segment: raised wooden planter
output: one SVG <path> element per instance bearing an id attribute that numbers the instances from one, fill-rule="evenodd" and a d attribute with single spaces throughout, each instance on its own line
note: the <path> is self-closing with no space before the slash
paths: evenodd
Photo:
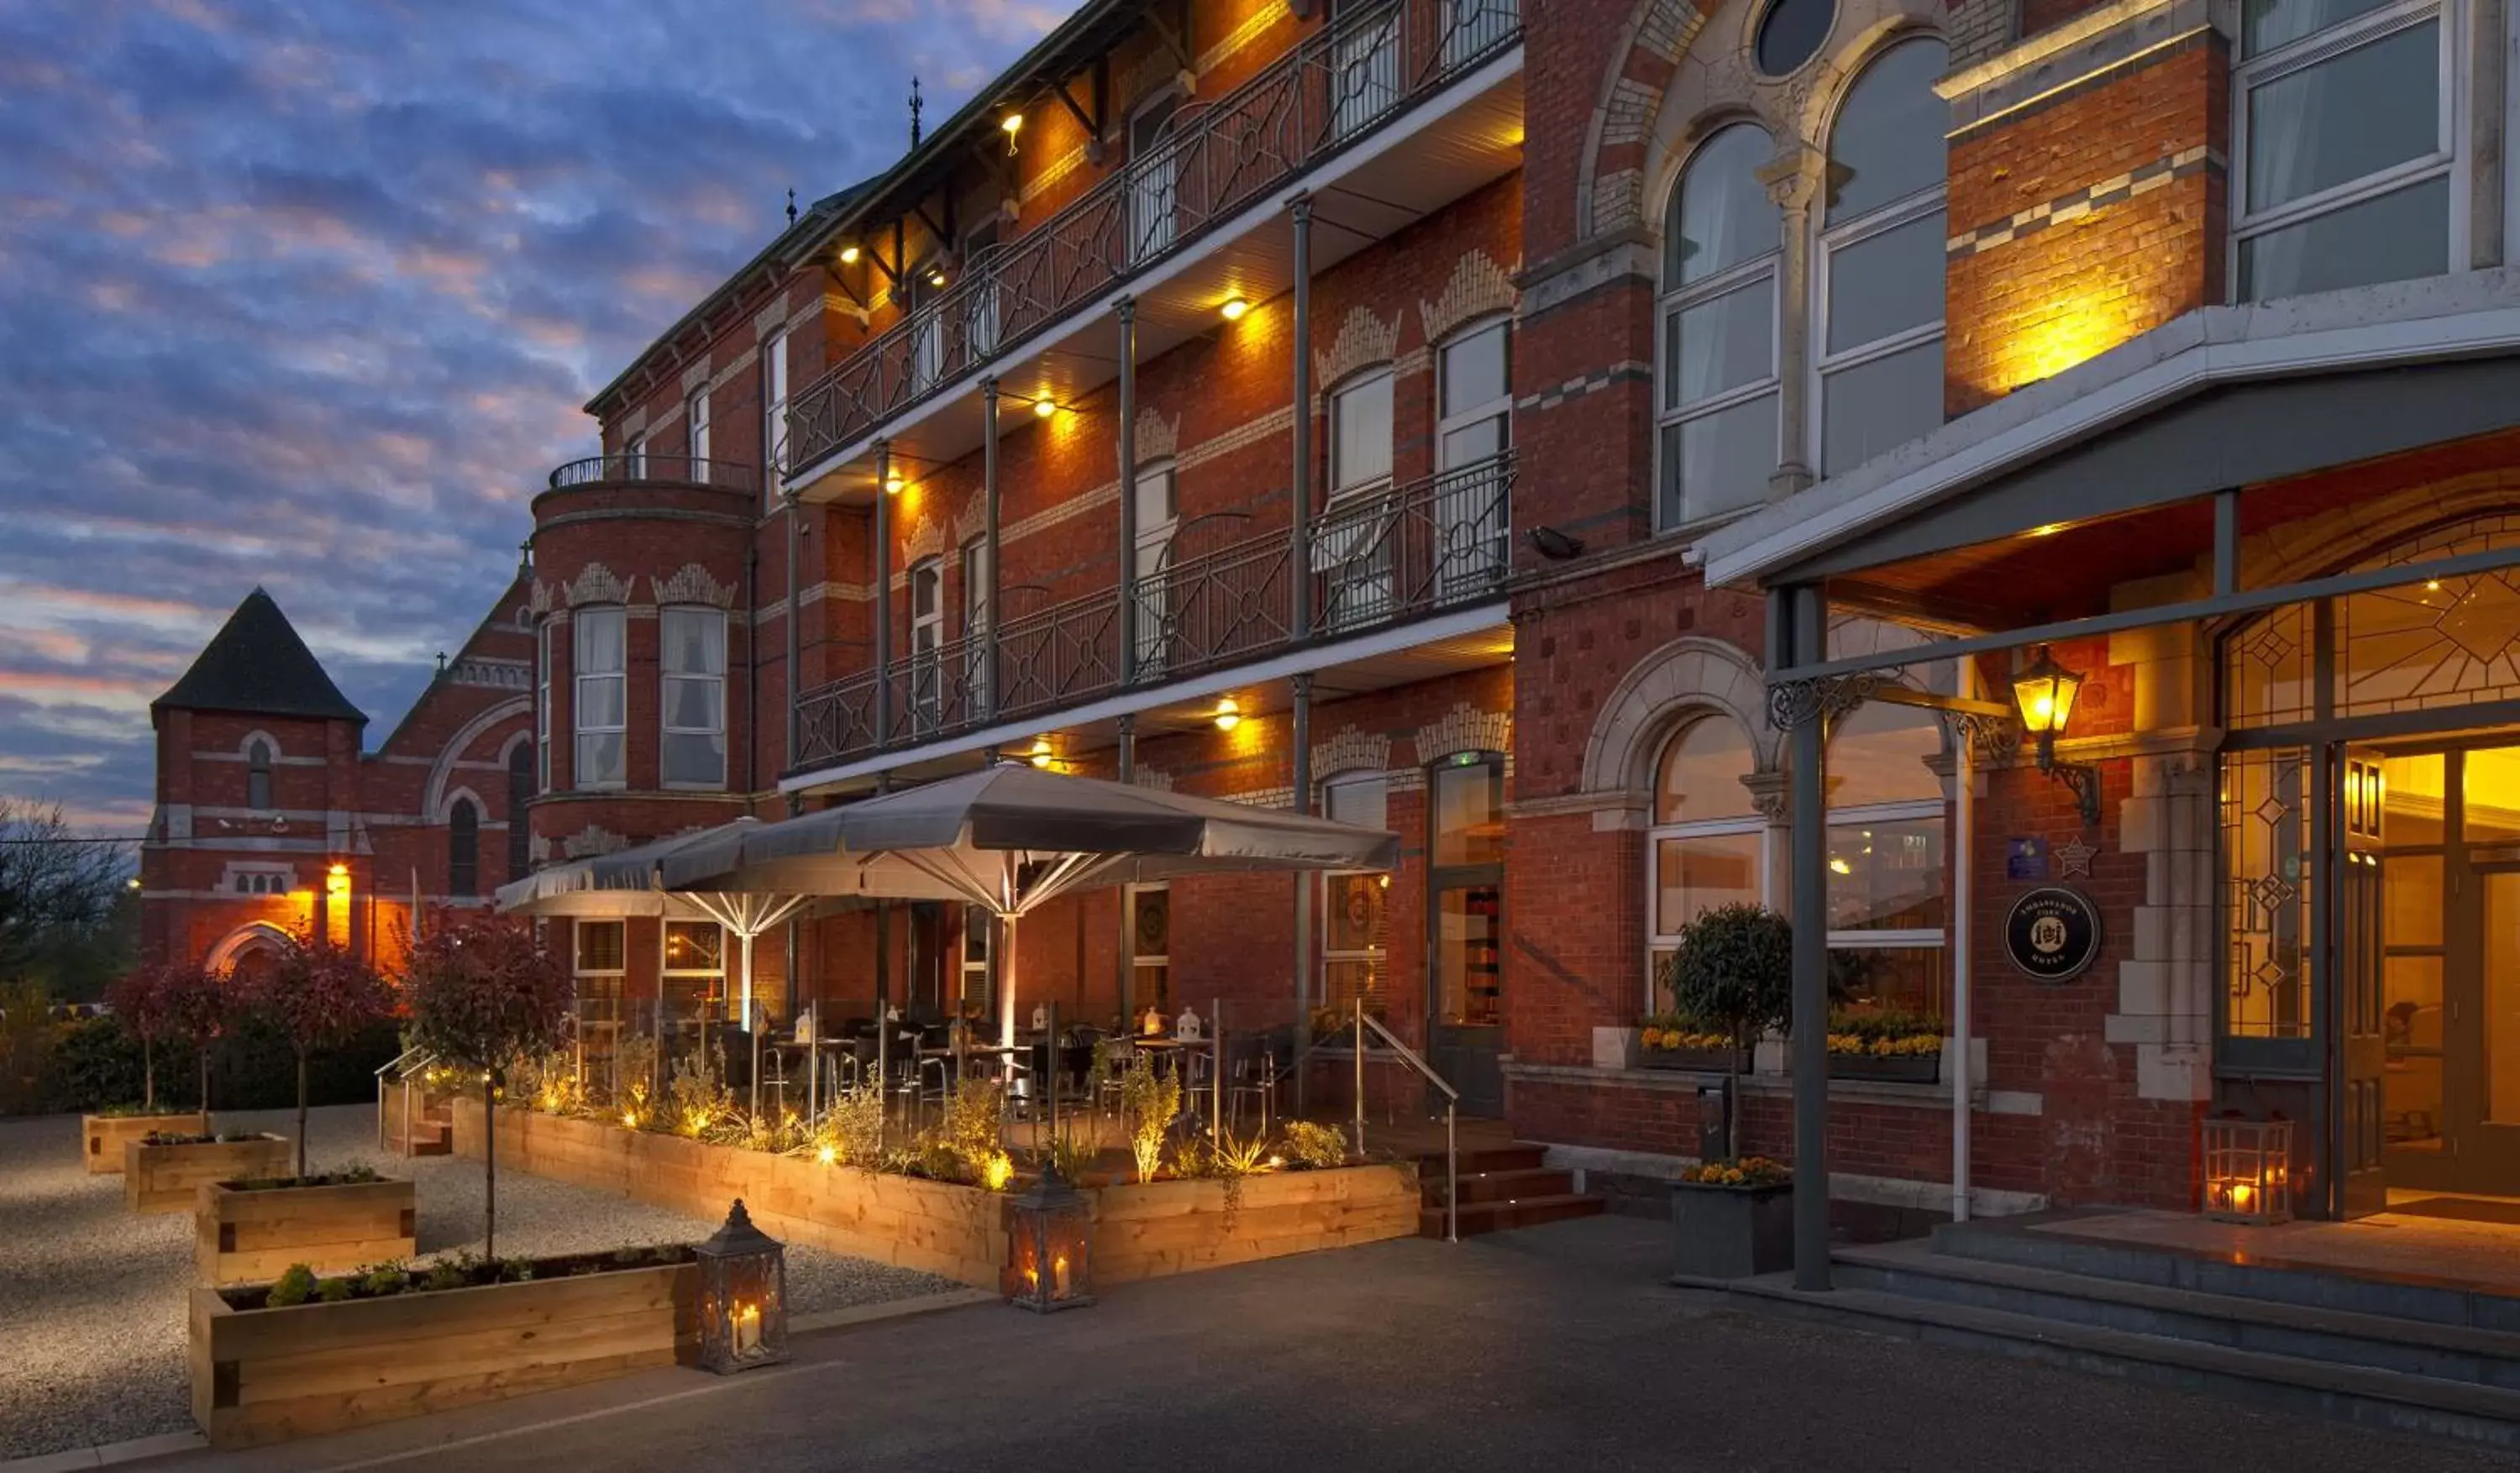
<path id="1" fill-rule="evenodd" d="M 303 1264 L 318 1274 L 338 1274 L 365 1265 L 411 1259 L 415 1253 L 416 1193 L 411 1180 L 388 1180 L 369 1183 L 239 1190 L 224 1182 L 202 1185 L 197 1194 L 197 1284 L 216 1286 L 272 1281 L 293 1264 Z"/>
<path id="2" fill-rule="evenodd" d="M 86 1115 L 82 1117 L 83 1156 L 86 1174 L 120 1174 L 124 1169 L 124 1143 L 151 1133 L 199 1134 L 205 1130 L 204 1118 L 200 1112 L 136 1115 Z"/>
<path id="3" fill-rule="evenodd" d="M 147 1214 L 194 1210 L 201 1187 L 221 1181 L 285 1176 L 293 1169 L 292 1142 L 281 1136 L 261 1134 L 235 1140 L 174 1145 L 151 1145 L 138 1138 L 127 1139 L 124 1148 L 125 1198 L 130 1211 Z"/>
<path id="4" fill-rule="evenodd" d="M 605 1378 L 686 1360 L 697 1342 L 697 1266 L 689 1263 L 362 1300 L 237 1311 L 216 1288 L 195 1288 L 191 1304 L 191 1383 L 195 1419 L 215 1448 L 239 1448 L 329 1432 Z"/>
<path id="5" fill-rule="evenodd" d="M 1233 1194 L 1224 1181 L 1207 1179 L 1107 1186 L 1096 1192 L 1092 1269 L 1097 1283 L 1105 1285 L 1417 1234 L 1421 1198 L 1415 1173 L 1403 1165 L 1375 1164 L 1316 1171 L 1268 1173 L 1239 1179 Z"/>

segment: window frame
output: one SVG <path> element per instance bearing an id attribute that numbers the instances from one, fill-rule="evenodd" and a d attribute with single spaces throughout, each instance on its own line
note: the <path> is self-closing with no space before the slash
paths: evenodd
<path id="1" fill-rule="evenodd" d="M 777 511 L 780 505 L 781 463 L 784 457 L 786 413 L 790 391 L 789 364 L 788 359 L 788 332 L 783 325 L 761 339 L 759 347 L 763 378 L 762 390 L 763 414 L 762 442 L 764 515 Z"/>
<path id="2" fill-rule="evenodd" d="M 557 620 L 544 618 L 537 629 L 537 659 L 535 784 L 537 792 L 547 794 L 553 790 L 551 762 L 553 720 L 553 641 Z"/>
<path id="3" fill-rule="evenodd" d="M 709 483 L 708 466 L 712 458 L 712 426 L 708 385 L 704 383 L 688 396 L 685 407 L 687 433 L 687 478 L 698 483 Z"/>
<path id="4" fill-rule="evenodd" d="M 920 733 L 932 732 L 940 725 L 942 705 L 942 653 L 948 638 L 944 585 L 944 560 L 941 554 L 931 554 L 913 562 L 905 573 L 909 639 L 907 651 L 909 667 L 908 712 Z M 921 583 L 928 584 L 933 594 L 927 613 L 920 612 Z"/>
<path id="5" fill-rule="evenodd" d="M 1488 315 L 1456 330 L 1434 345 L 1432 354 L 1436 377 L 1436 436 L 1434 445 L 1437 473 L 1456 471 L 1488 463 L 1512 448 L 1512 412 L 1514 400 L 1510 374 L 1512 357 L 1511 316 L 1500 313 Z M 1499 377 L 1503 391 L 1498 396 L 1464 408 L 1446 411 L 1452 376 L 1451 354 L 1492 334 L 1498 338 L 1502 372 Z M 1499 450 L 1459 465 L 1450 464 L 1449 437 L 1456 431 L 1493 420 L 1499 424 Z"/>
<path id="6" fill-rule="evenodd" d="M 1395 365 L 1385 362 L 1357 370 L 1328 390 L 1326 407 L 1327 432 L 1326 501 L 1329 506 L 1391 490 L 1396 482 L 1397 401 Z M 1387 409 L 1382 423 L 1387 445 L 1385 469 L 1377 475 L 1350 481 L 1343 480 L 1340 456 L 1342 415 L 1345 404 L 1359 390 L 1378 382 L 1385 386 Z"/>
<path id="7" fill-rule="evenodd" d="M 1661 796 L 1662 772 L 1676 750 L 1701 724 L 1726 721 L 1740 730 L 1748 747 L 1742 779 L 1758 772 L 1755 745 L 1736 718 L 1719 710 L 1701 710 L 1675 723 L 1655 749 L 1647 816 L 1643 874 L 1645 946 L 1644 966 L 1644 1010 L 1649 1015 L 1660 1011 L 1658 957 L 1676 948 L 1679 936 L 1660 930 L 1660 854 L 1663 841 L 1757 835 L 1756 899 L 1763 906 L 1773 904 L 1775 823 L 1752 807 L 1749 813 L 1664 823 L 1654 816 Z M 1746 786 L 1742 794 L 1744 804 L 1752 802 Z"/>
<path id="8" fill-rule="evenodd" d="M 645 479 L 647 474 L 647 436 L 644 432 L 625 436 L 621 454 L 624 479 L 637 480 Z"/>
<path id="9" fill-rule="evenodd" d="M 1808 398 L 1805 453 L 1816 476 L 1826 480 L 1873 458 L 1832 469 L 1827 465 L 1828 379 L 1927 344 L 1948 340 L 1948 259 L 1943 257 L 1936 315 L 1931 320 L 1832 353 L 1828 348 L 1831 300 L 1831 268 L 1836 254 L 1937 212 L 1947 216 L 1941 238 L 1948 239 L 1949 165 L 1947 153 L 1935 184 L 1834 224 L 1827 222 L 1824 198 L 1814 201 L 1810 294 L 1809 349 L 1805 387 Z M 1898 39 L 1872 53 L 1852 75 L 1831 115 L 1821 152 L 1825 160 L 1848 103 L 1873 68 L 1905 46 L 1927 44 L 1944 46 L 1948 62 L 1949 46 L 1940 36 L 1915 33 Z M 1910 440 L 1931 432 L 1947 419 L 1938 409 L 1935 422 Z"/>
<path id="10" fill-rule="evenodd" d="M 249 740 L 246 748 L 247 774 L 246 805 L 248 810 L 257 813 L 275 812 L 274 772 L 277 756 L 275 745 L 266 738 L 256 736 Z"/>
<path id="11" fill-rule="evenodd" d="M 657 609 L 659 706 L 658 780 L 663 789 L 711 791 L 724 789 L 728 783 L 727 771 L 731 763 L 726 693 L 728 675 L 724 668 L 714 672 L 678 670 L 671 663 L 675 642 L 668 637 L 668 625 L 675 617 L 714 617 L 718 623 L 717 648 L 731 665 L 731 623 L 726 610 L 705 604 L 668 604 Z M 714 780 L 671 777 L 668 750 L 673 736 L 718 736 L 718 773 Z M 674 726 L 673 686 L 678 682 L 714 685 L 714 725 L 701 728 Z"/>
<path id="12" fill-rule="evenodd" d="M 449 804 L 447 812 L 447 896 L 456 899 L 478 899 L 481 892 L 479 842 L 483 819 L 481 807 L 471 796 L 459 795 Z"/>
<path id="13" fill-rule="evenodd" d="M 1652 339 L 1654 419 L 1651 450 L 1654 529 L 1658 535 L 1706 526 L 1764 505 L 1765 495 L 1692 517 L 1681 515 L 1683 501 L 1666 482 L 1678 469 L 1666 464 L 1664 447 L 1668 428 L 1741 407 L 1771 394 L 1778 397 L 1781 412 L 1783 339 L 1782 286 L 1783 234 L 1780 221 L 1777 244 L 1770 250 L 1690 283 L 1676 285 L 1659 278 L 1668 271 L 1673 217 L 1691 171 L 1715 143 L 1738 127 L 1752 129 L 1774 146 L 1774 135 L 1756 122 L 1731 122 L 1707 135 L 1674 176 L 1665 203 Z M 1667 348 L 1679 314 L 1755 286 L 1764 280 L 1769 285 L 1770 367 L 1764 378 L 1677 406 L 1670 406 L 1679 365 Z M 1784 455 L 1782 416 L 1779 412 L 1771 474 Z"/>
<path id="14" fill-rule="evenodd" d="M 1170 615 L 1169 586 L 1159 580 L 1170 567 L 1170 553 L 1180 526 L 1178 462 L 1169 456 L 1139 466 L 1132 509 L 1135 523 L 1131 586 L 1134 592 L 1130 613 L 1136 667 L 1143 676 L 1165 670 L 1169 651 L 1164 628 Z M 1160 487 L 1164 516 L 1152 520 L 1145 516 L 1144 498 L 1150 487 Z"/>
<path id="15" fill-rule="evenodd" d="M 1368 1004 L 1387 1007 L 1391 987 L 1388 896 L 1393 871 L 1346 869 L 1322 871 L 1317 880 L 1317 895 L 1322 922 L 1318 927 L 1317 971 L 1307 992 L 1306 1006 L 1334 1006 L 1328 980 L 1332 965 L 1342 963 L 1365 963 L 1374 983 L 1366 995 Z M 1361 948 L 1332 948 L 1329 905 L 1339 880 L 1368 875 L 1378 877 L 1385 895 L 1380 945 Z M 1386 830 L 1393 774 L 1381 770 L 1356 769 L 1334 775 L 1319 784 L 1319 813 L 1335 819 L 1336 793 L 1372 786 L 1380 787 Z"/>
<path id="16" fill-rule="evenodd" d="M 2251 241 L 2365 203 L 2439 177 L 2448 179 L 2449 211 L 2445 226 L 2445 275 L 2458 275 L 2469 269 L 2462 244 L 2468 232 L 2469 191 L 2460 187 L 2470 172 L 2464 79 L 2457 41 L 2460 17 L 2449 0 L 2398 0 L 2234 62 L 2230 74 L 2231 135 L 2227 240 L 2227 272 L 2235 303 L 2282 300 L 2243 292 L 2245 246 Z M 2435 153 L 2326 188 L 2261 212 L 2249 211 L 2250 100 L 2257 88 L 2313 69 L 2349 52 L 2431 22 L 2436 26 L 2437 125 Z M 2232 48 L 2236 54 L 2246 45 L 2245 21 Z"/>
<path id="17" fill-rule="evenodd" d="M 719 1021 L 723 1021 L 731 1008 L 732 1001 L 727 963 L 729 945 L 728 933 L 722 923 L 705 920 L 670 919 L 665 921 L 659 939 L 659 978 L 664 982 L 680 979 L 714 979 L 715 985 L 702 996 L 703 1015 L 695 1020 L 702 1024 L 713 1021 L 705 1015 L 705 1004 L 714 1004 L 720 1011 Z M 718 931 L 717 963 L 714 967 L 678 967 L 672 964 L 672 933 L 677 926 L 713 927 Z"/>
<path id="18" fill-rule="evenodd" d="M 572 612 L 572 791 L 619 790 L 627 786 L 627 742 L 628 609 L 622 604 L 598 604 L 581 607 Z M 618 619 L 620 627 L 621 667 L 616 670 L 589 671 L 585 656 L 585 631 L 593 618 Z M 611 777 L 590 778 L 586 757 L 587 737 L 616 735 L 621 740 L 620 771 Z M 600 726 L 589 725 L 587 692 L 592 682 L 616 682 L 621 715 L 618 724 Z"/>

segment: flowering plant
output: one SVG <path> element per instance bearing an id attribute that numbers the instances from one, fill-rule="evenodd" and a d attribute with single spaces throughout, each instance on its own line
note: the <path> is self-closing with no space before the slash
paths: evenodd
<path id="1" fill-rule="evenodd" d="M 1789 1168 L 1772 1159 L 1758 1156 L 1748 1156 L 1735 1159 L 1713 1159 L 1684 1168 L 1680 1178 L 1685 1183 L 1709 1185 L 1757 1188 L 1785 1184 L 1792 1179 Z"/>

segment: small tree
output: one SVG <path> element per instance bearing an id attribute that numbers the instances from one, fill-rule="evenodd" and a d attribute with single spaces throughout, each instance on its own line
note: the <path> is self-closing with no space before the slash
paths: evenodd
<path id="1" fill-rule="evenodd" d="M 309 1059 L 313 1053 L 345 1047 L 365 1030 L 393 1015 L 397 1003 L 392 988 L 373 966 L 343 950 L 308 935 L 294 938 L 276 965 L 266 969 L 245 998 L 248 1007 L 287 1036 L 295 1053 L 297 1096 L 297 1177 L 307 1175 L 307 1122 L 309 1098 Z"/>
<path id="2" fill-rule="evenodd" d="M 1680 1013 L 1733 1040 L 1733 1078 L 1728 1087 L 1728 1153 L 1736 1159 L 1741 1152 L 1737 1080 L 1742 1061 L 1763 1031 L 1790 1026 L 1792 998 L 1791 925 L 1781 915 L 1746 902 L 1717 907 L 1702 914 L 1683 928 L 1679 944 L 1666 964 L 1663 980 Z"/>
<path id="3" fill-rule="evenodd" d="M 163 998 L 164 967 L 144 965 L 125 974 L 110 985 L 105 999 L 116 1023 L 142 1044 L 144 1064 L 144 1110 L 156 1111 L 154 1059 L 156 1048 L 160 1042 L 173 1043 Z"/>
<path id="4" fill-rule="evenodd" d="M 162 968 L 155 988 L 169 1041 L 192 1048 L 197 1053 L 200 1086 L 199 1106 L 207 1130 L 211 1108 L 210 1056 L 218 1040 L 239 1015 L 239 1000 L 228 976 L 211 972 L 197 963 L 172 963 Z"/>
<path id="5" fill-rule="evenodd" d="M 482 913 L 463 917 L 440 916 L 410 949 L 403 986 L 415 1042 L 447 1064 L 480 1077 L 485 1116 L 485 1255 L 495 1255 L 495 1151 L 497 1092 L 508 1061 L 522 1053 L 541 1053 L 558 1048 L 566 1035 L 573 986 L 567 967 L 541 944 L 529 921 Z"/>

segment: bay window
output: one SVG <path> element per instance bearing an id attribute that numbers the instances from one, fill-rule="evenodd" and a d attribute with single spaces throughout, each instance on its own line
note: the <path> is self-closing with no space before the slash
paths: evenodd
<path id="1" fill-rule="evenodd" d="M 726 781 L 727 748 L 724 689 L 727 665 L 727 616 L 716 608 L 666 607 L 659 614 L 662 692 L 661 778 L 668 787 L 723 787 Z"/>
<path id="2" fill-rule="evenodd" d="M 1761 503 L 1778 460 L 1778 287 L 1781 215 L 1755 172 L 1774 156 L 1773 139 L 1756 125 L 1738 124 L 1719 130 L 1698 149 L 1684 171 L 1666 213 L 1659 362 L 1659 524 L 1669 529 Z"/>
<path id="3" fill-rule="evenodd" d="M 620 786 L 626 780 L 626 609 L 619 605 L 596 605 L 578 608 L 573 615 L 573 709 L 575 739 L 573 785 L 580 789 Z"/>

